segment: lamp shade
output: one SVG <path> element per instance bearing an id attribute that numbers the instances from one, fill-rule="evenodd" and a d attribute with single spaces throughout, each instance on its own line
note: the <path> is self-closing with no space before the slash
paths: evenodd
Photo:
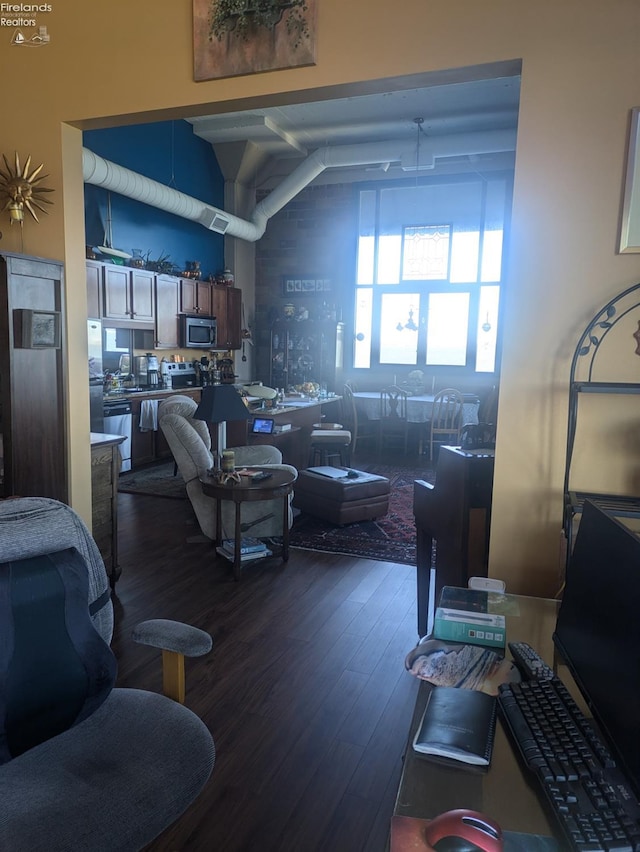
<path id="1" fill-rule="evenodd" d="M 252 416 L 243 402 L 241 397 L 233 386 L 220 384 L 221 385 L 210 385 L 203 388 L 201 400 L 193 416 L 196 419 L 214 423 L 222 423 L 227 421 L 250 420 Z"/>

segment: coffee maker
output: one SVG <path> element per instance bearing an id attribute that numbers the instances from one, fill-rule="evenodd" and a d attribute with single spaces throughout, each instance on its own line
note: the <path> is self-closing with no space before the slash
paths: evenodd
<path id="1" fill-rule="evenodd" d="M 147 352 L 147 383 L 149 387 L 157 388 L 159 384 L 159 368 L 157 356 Z"/>
<path id="2" fill-rule="evenodd" d="M 134 362 L 135 364 L 135 378 L 139 387 L 157 388 L 159 385 L 159 370 L 157 357 L 151 353 L 147 353 L 142 356 L 135 356 Z"/>

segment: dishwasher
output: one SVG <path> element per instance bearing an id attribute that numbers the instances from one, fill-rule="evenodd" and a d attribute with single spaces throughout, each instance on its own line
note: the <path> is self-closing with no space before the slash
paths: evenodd
<path id="1" fill-rule="evenodd" d="M 131 453 L 132 417 L 131 404 L 129 400 L 121 400 L 105 400 L 104 405 L 104 432 L 108 434 L 125 436 L 125 440 L 118 446 L 122 459 L 121 472 L 131 471 Z"/>

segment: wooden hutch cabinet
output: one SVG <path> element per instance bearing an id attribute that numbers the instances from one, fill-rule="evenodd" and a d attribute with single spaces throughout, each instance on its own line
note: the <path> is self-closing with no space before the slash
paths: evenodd
<path id="1" fill-rule="evenodd" d="M 0 497 L 19 496 L 42 496 L 68 502 L 67 462 L 62 347 L 64 306 L 63 265 L 57 261 L 2 252 L 0 256 L 0 472 Z M 42 312 L 43 325 L 38 326 L 38 312 Z"/>
<path id="2" fill-rule="evenodd" d="M 302 320 L 278 320 L 271 328 L 271 357 L 270 386 L 287 388 L 309 382 L 325 384 L 328 391 L 341 392 L 344 361 L 344 323 L 330 320 Z"/>

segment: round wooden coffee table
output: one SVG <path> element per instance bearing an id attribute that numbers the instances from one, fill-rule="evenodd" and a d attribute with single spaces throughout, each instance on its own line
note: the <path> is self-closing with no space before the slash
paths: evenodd
<path id="1" fill-rule="evenodd" d="M 289 496 L 292 492 L 297 475 L 290 470 L 267 467 L 252 467 L 246 469 L 268 473 L 270 478 L 257 481 L 243 475 L 239 483 L 234 481 L 223 484 L 211 475 L 200 478 L 204 494 L 216 500 L 216 546 L 222 545 L 222 531 L 221 508 L 223 500 L 235 502 L 234 557 L 233 567 L 235 579 L 239 579 L 241 571 L 241 539 L 242 535 L 241 522 L 241 505 L 247 502 L 264 501 L 282 497 L 283 509 L 282 517 L 283 525 L 281 558 L 283 562 L 288 561 L 289 551 Z"/>

